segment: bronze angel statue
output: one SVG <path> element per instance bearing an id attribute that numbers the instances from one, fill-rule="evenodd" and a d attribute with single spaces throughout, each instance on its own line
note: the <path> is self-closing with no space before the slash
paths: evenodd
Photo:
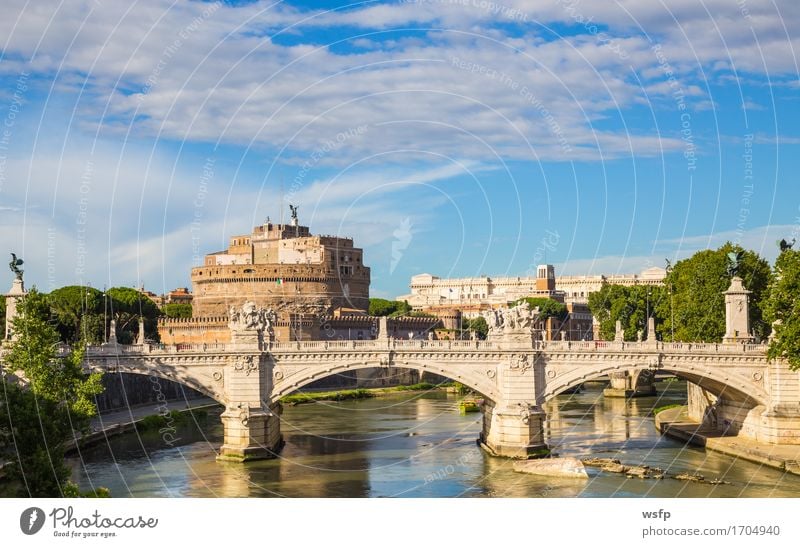
<path id="1" fill-rule="evenodd" d="M 731 277 L 735 277 L 738 273 L 744 253 L 744 251 L 740 251 L 736 252 L 729 252 L 727 256 L 728 260 L 728 275 Z"/>
<path id="2" fill-rule="evenodd" d="M 793 238 L 791 243 L 787 242 L 787 240 L 785 239 L 781 239 L 778 243 L 780 250 L 781 253 L 787 250 L 791 250 L 796 242 L 795 238 Z"/>
<path id="3" fill-rule="evenodd" d="M 16 278 L 21 280 L 23 275 L 23 270 L 20 268 L 24 263 L 22 259 L 18 259 L 15 253 L 10 253 L 12 258 L 10 264 L 9 262 L 9 267 L 11 271 L 15 274 Z"/>

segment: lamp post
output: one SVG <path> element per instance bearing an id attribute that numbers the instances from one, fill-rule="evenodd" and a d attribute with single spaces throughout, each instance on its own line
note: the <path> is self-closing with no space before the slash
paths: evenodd
<path id="1" fill-rule="evenodd" d="M 107 300 L 106 287 L 104 284 L 103 293 L 104 315 L 104 324 L 103 343 L 107 343 L 108 340 L 107 335 Z"/>
<path id="2" fill-rule="evenodd" d="M 674 332 L 674 316 L 673 295 L 673 291 L 674 287 L 671 279 L 668 287 L 670 295 L 670 312 L 671 318 L 670 322 L 671 330 L 671 341 L 675 343 Z M 671 264 L 669 260 L 665 258 L 666 262 L 666 267 L 665 269 L 666 277 L 669 277 L 673 269 Z"/>

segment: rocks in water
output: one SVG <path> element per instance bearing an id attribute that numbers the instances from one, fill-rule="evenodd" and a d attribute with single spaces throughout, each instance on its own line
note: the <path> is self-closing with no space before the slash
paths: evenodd
<path id="1" fill-rule="evenodd" d="M 660 479 L 664 479 L 664 472 L 659 468 L 652 468 L 643 464 L 642 466 L 630 466 L 625 472 L 626 475 L 631 478 L 640 478 L 645 479 L 649 478 Z"/>
<path id="2" fill-rule="evenodd" d="M 628 467 L 621 464 L 620 460 L 608 458 L 588 458 L 583 460 L 584 465 L 593 467 L 597 467 L 605 471 L 616 473 L 625 473 L 628 469 Z"/>
<path id="3" fill-rule="evenodd" d="M 672 479 L 716 485 L 730 483 L 719 478 L 710 480 L 706 480 L 704 476 L 696 473 L 681 473 L 673 475 L 666 474 L 662 469 L 645 465 L 624 465 L 618 459 L 593 457 L 582 460 L 585 466 L 596 467 L 606 472 L 624 474 L 629 478 L 656 479 L 672 478 Z"/>
<path id="4" fill-rule="evenodd" d="M 684 473 L 680 473 L 673 476 L 677 480 L 683 480 L 693 482 L 705 482 L 705 477 L 701 475 L 697 474 Z"/>
<path id="5" fill-rule="evenodd" d="M 516 462 L 513 467 L 514 471 L 536 475 L 555 477 L 572 478 L 589 478 L 583 462 L 579 459 L 572 457 L 564 457 L 562 458 L 553 458 L 539 459 Z"/>
<path id="6" fill-rule="evenodd" d="M 598 467 L 604 467 L 608 465 L 615 464 L 621 464 L 620 460 L 616 459 L 606 458 L 587 458 L 582 460 L 583 464 L 587 466 Z"/>
<path id="7" fill-rule="evenodd" d="M 712 485 L 731 484 L 730 482 L 722 480 L 723 479 L 715 478 L 717 479 L 713 479 L 706 481 L 709 482 L 707 483 Z"/>

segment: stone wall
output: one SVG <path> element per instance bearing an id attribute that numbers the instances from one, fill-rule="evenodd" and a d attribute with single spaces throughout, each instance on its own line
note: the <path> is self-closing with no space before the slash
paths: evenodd
<path id="1" fill-rule="evenodd" d="M 341 307 L 367 310 L 369 305 L 370 268 L 357 264 L 352 267 L 352 272 L 346 275 L 323 264 L 257 264 L 253 265 L 218 265 L 193 268 L 191 274 L 193 289 L 193 317 L 225 316 L 231 306 L 240 306 L 246 301 L 253 301 L 259 306 L 279 310 L 288 305 L 300 308 L 304 306 L 330 310 Z"/>
<path id="2" fill-rule="evenodd" d="M 152 404 L 154 408 L 153 414 L 158 412 L 157 407 L 164 402 L 169 401 L 198 399 L 204 397 L 199 392 L 175 382 L 150 376 L 122 373 L 107 373 L 103 375 L 102 382 L 105 388 L 104 392 L 95 397 L 98 408 L 101 412 L 124 409 L 135 405 Z"/>

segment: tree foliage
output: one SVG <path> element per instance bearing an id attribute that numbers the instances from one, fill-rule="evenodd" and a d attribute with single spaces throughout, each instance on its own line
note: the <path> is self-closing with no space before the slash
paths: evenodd
<path id="1" fill-rule="evenodd" d="M 538 307 L 539 309 L 539 320 L 544 321 L 550 317 L 554 317 L 562 321 L 566 319 L 568 312 L 566 305 L 553 299 L 541 297 L 525 297 L 513 302 L 508 306 L 514 307 L 526 301 L 532 309 Z"/>
<path id="2" fill-rule="evenodd" d="M 192 318 L 192 305 L 185 303 L 167 303 L 162 307 L 162 311 L 167 317 L 174 318 Z"/>
<path id="3" fill-rule="evenodd" d="M 73 437 L 75 431 L 85 430 L 96 411 L 94 396 L 102 391 L 101 375 L 97 373 L 87 375 L 82 371 L 83 349 L 75 348 L 67 357 L 57 357 L 59 333 L 50 322 L 50 308 L 44 295 L 33 289 L 19 302 L 18 313 L 12 325 L 16 337 L 3 361 L 4 372 L 15 373 L 20 370 L 28 385 L 24 387 L 6 381 L 4 374 L 0 405 L 0 459 L 11 461 L 7 475 L 20 489 L 19 494 L 34 496 L 59 496 L 64 494 L 69 480 L 69 470 L 64 463 L 64 443 Z"/>
<path id="4" fill-rule="evenodd" d="M 378 298 L 369 298 L 369 316 L 391 316 L 406 315 L 411 312 L 411 306 L 405 301 L 395 301 Z"/>
<path id="5" fill-rule="evenodd" d="M 56 328 L 62 341 L 69 343 L 75 343 L 82 340 L 88 343 L 98 343 L 104 341 L 104 315 L 103 311 L 104 301 L 103 293 L 96 289 L 84 286 L 66 286 L 50 292 L 47 298 L 52 315 L 56 322 Z"/>
<path id="6" fill-rule="evenodd" d="M 725 334 L 725 315 L 724 292 L 730 287 L 730 278 L 727 272 L 728 264 L 727 253 L 743 251 L 738 273 L 747 289 L 751 291 L 749 308 L 751 329 L 758 339 L 765 338 L 771 329 L 763 317 L 762 304 L 767 293 L 771 274 L 769 264 L 755 252 L 746 250 L 729 242 L 718 249 L 700 251 L 688 259 L 677 262 L 665 279 L 667 298 L 662 298 L 658 306 L 658 314 L 663 320 L 661 328 L 665 338 L 669 338 L 672 328 L 672 318 L 674 314 L 674 331 L 676 341 L 697 342 L 720 342 Z M 672 311 L 670 307 L 669 290 L 672 290 Z"/>
<path id="7" fill-rule="evenodd" d="M 129 344 L 136 340 L 138 333 L 138 321 L 141 316 L 144 320 L 145 332 L 146 337 L 153 340 L 159 340 L 157 324 L 161 312 L 155 303 L 136 289 L 125 287 L 108 288 L 107 294 L 111 297 L 110 311 L 116 323 L 118 341 L 122 344 Z"/>
<path id="8" fill-rule="evenodd" d="M 479 316 L 472 319 L 467 319 L 463 320 L 463 329 L 466 330 L 473 331 L 477 334 L 480 339 L 485 339 L 488 334 L 488 324 L 483 316 Z"/>
<path id="9" fill-rule="evenodd" d="M 659 305 L 664 299 L 665 292 L 663 287 L 638 285 L 628 286 L 604 283 L 601 290 L 590 294 L 588 300 L 588 305 L 592 314 L 599 323 L 600 338 L 604 340 L 613 340 L 616 333 L 616 321 L 620 320 L 624 335 L 624 340 L 633 341 L 637 339 L 639 331 L 646 332 L 648 313 L 655 318 L 657 324 L 662 321 L 658 311 Z"/>
<path id="10" fill-rule="evenodd" d="M 786 249 L 778 257 L 775 264 L 775 274 L 770 285 L 769 296 L 765 302 L 764 309 L 766 319 L 774 324 L 774 337 L 770 342 L 768 354 L 770 358 L 785 358 L 793 370 L 800 370 L 800 251 Z"/>

